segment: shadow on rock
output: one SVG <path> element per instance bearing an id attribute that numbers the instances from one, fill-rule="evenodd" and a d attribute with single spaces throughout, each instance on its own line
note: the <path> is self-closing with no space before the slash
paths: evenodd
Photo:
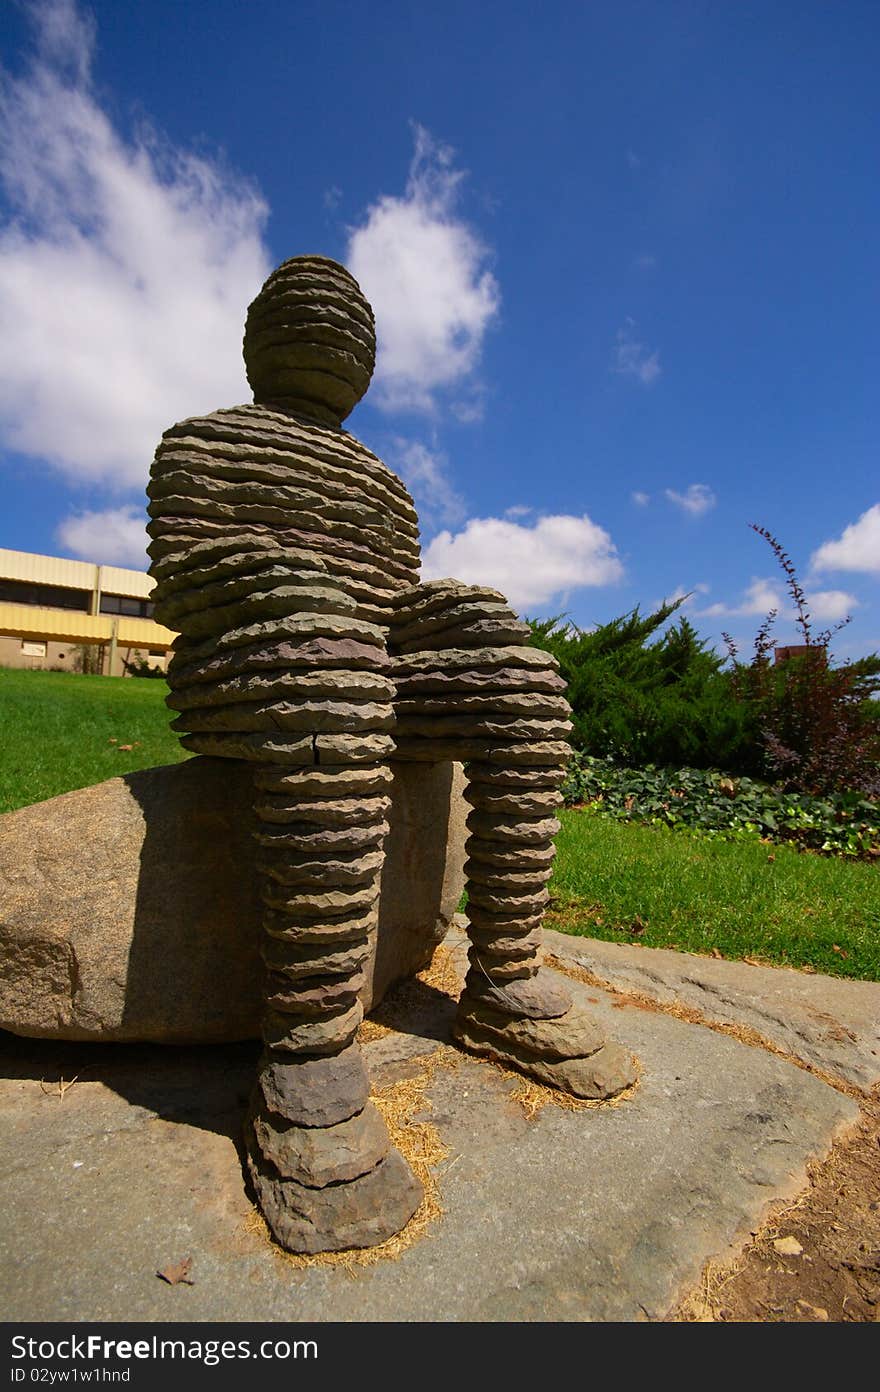
<path id="1" fill-rule="evenodd" d="M 0 1037 L 0 1077 L 31 1083 L 63 1106 L 75 1107 L 77 1086 L 98 1083 L 124 1098 L 130 1105 L 147 1110 L 163 1120 L 182 1123 L 229 1137 L 238 1145 L 242 1115 L 253 1084 L 260 1047 L 256 1042 L 203 1046 L 168 1046 L 32 1040 L 1 1032 Z"/>

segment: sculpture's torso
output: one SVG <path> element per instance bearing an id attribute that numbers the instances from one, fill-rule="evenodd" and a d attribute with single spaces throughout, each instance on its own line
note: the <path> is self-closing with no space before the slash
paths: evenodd
<path id="1" fill-rule="evenodd" d="M 246 535 L 265 546 L 307 552 L 319 557 L 339 587 L 355 601 L 357 618 L 388 628 L 393 594 L 417 582 L 419 562 L 417 514 L 404 484 L 374 455 L 349 433 L 262 405 L 244 405 L 183 421 L 165 432 L 154 461 L 149 488 L 153 567 L 163 598 L 163 582 L 176 568 L 173 557 L 206 540 L 237 540 Z"/>

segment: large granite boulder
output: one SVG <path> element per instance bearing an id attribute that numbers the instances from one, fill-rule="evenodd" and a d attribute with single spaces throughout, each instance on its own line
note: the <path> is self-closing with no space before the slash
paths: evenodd
<path id="1" fill-rule="evenodd" d="M 261 915 L 254 869 L 252 768 L 236 761 L 198 757 L 184 763 L 137 772 L 0 816 L 0 1027 L 20 1035 L 69 1039 L 192 1043 L 258 1038 L 263 979 Z M 424 967 L 449 925 L 462 891 L 465 835 L 462 772 L 458 764 L 392 764 L 394 779 L 378 923 L 360 997 L 365 1011 L 377 1003 L 391 983 Z"/>

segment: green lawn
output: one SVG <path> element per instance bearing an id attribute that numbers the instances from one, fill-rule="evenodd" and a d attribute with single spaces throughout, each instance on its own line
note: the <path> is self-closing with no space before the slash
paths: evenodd
<path id="1" fill-rule="evenodd" d="M 836 975 L 880 979 L 880 880 L 876 865 L 799 852 L 790 846 L 699 838 L 685 831 L 626 824 L 577 808 L 563 811 L 552 891 L 554 898 L 549 924 L 564 931 L 616 940 L 809 967 Z M 0 812 L 137 769 L 180 760 L 186 756 L 170 729 L 164 681 L 97 677 L 0 669 Z"/>
<path id="2" fill-rule="evenodd" d="M 129 771 L 177 761 L 187 756 L 169 727 L 171 715 L 163 703 L 168 688 L 163 680 L 90 676 L 0 668 L 0 813 Z"/>
<path id="3" fill-rule="evenodd" d="M 753 957 L 766 962 L 809 967 L 830 974 L 880 980 L 880 879 L 875 865 L 801 852 L 789 846 L 698 838 L 685 831 L 621 823 L 578 808 L 562 811 L 556 866 L 551 886 L 554 902 L 548 925 L 570 933 L 702 953 L 720 952 L 725 958 Z"/>

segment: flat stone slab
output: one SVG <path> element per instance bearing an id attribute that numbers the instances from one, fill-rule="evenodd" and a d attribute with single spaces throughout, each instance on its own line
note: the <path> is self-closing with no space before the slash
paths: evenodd
<path id="1" fill-rule="evenodd" d="M 510 1095 L 517 1084 L 490 1062 L 462 1055 L 455 1069 L 436 1068 L 426 1091 L 430 1117 L 451 1155 L 438 1174 L 443 1215 L 400 1257 L 349 1273 L 341 1267 L 294 1268 L 252 1230 L 237 1139 L 259 1052 L 253 1044 L 193 1047 L 69 1043 L 2 1036 L 0 1095 L 0 1304 L 6 1320 L 625 1321 L 661 1318 L 710 1257 L 720 1257 L 759 1223 L 768 1203 L 802 1188 L 807 1161 L 825 1153 L 834 1135 L 857 1116 L 856 1103 L 826 1083 L 781 1058 L 707 1028 L 632 1006 L 599 989 L 579 987 L 599 1024 L 640 1058 L 643 1077 L 629 1101 L 571 1113 L 549 1104 L 530 1120 Z M 380 1085 L 404 1076 L 448 1039 L 454 1003 L 435 989 L 409 988 L 409 1004 L 392 1031 L 365 1048 L 373 1080 Z M 188 1255 L 194 1285 L 165 1285 L 155 1272 Z M 60 1099 L 56 1080 L 80 1078 Z"/>
<path id="2" fill-rule="evenodd" d="M 663 1004 L 678 1004 L 696 1009 L 708 1020 L 749 1028 L 805 1063 L 868 1091 L 880 1080 L 880 983 L 852 980 L 659 949 L 610 942 L 545 931 L 545 951 L 563 964 L 581 967 L 618 990 L 642 993 Z M 460 932 L 449 941 L 461 941 Z"/>

